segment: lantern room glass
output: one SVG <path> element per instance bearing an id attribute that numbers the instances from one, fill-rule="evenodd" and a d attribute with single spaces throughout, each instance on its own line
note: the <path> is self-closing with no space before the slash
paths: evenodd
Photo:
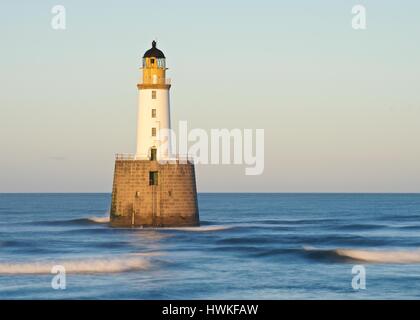
<path id="1" fill-rule="evenodd" d="M 149 67 L 149 68 L 153 67 L 162 68 L 160 69 L 165 69 L 166 67 L 166 59 L 164 58 L 148 58 L 149 59 L 149 65 L 146 65 L 146 58 L 143 58 L 143 68 Z"/>

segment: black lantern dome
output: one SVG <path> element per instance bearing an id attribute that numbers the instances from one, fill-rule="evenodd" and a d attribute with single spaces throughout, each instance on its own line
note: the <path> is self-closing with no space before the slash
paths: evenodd
<path id="1" fill-rule="evenodd" d="M 144 54 L 143 58 L 150 58 L 165 59 L 165 56 L 163 52 L 156 47 L 156 41 L 153 41 L 152 44 L 152 48 L 146 51 Z"/>

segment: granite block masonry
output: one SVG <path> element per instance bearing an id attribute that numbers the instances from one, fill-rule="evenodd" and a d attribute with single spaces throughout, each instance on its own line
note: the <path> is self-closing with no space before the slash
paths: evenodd
<path id="1" fill-rule="evenodd" d="M 115 168 L 113 185 L 110 222 L 112 226 L 121 227 L 166 227 L 199 226 L 199 213 L 197 199 L 195 171 L 194 164 L 190 162 L 184 163 L 171 163 L 161 164 L 157 161 L 143 160 L 115 160 Z"/>

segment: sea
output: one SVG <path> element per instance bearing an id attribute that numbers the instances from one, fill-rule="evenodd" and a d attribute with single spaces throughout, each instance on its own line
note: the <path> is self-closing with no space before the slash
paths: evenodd
<path id="1" fill-rule="evenodd" d="M 0 299 L 330 299 L 420 299 L 420 194 L 300 194 L 238 193 L 200 193 L 198 197 L 201 226 L 188 228 L 115 228 L 108 226 L 111 195 L 106 193 L 91 194 L 0 194 Z"/>

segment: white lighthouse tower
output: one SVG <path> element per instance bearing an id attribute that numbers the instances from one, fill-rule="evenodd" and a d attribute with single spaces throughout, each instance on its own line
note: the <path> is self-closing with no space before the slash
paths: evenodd
<path id="1" fill-rule="evenodd" d="M 140 82 L 137 86 L 139 91 L 138 106 L 137 133 L 137 146 L 135 158 L 139 160 L 149 159 L 154 160 L 164 160 L 169 158 L 171 154 L 171 142 L 168 135 L 160 135 L 161 130 L 170 129 L 170 79 L 166 79 L 166 65 L 164 53 L 156 47 L 156 41 L 152 41 L 152 48 L 146 51 L 143 57 L 142 76 Z"/>

